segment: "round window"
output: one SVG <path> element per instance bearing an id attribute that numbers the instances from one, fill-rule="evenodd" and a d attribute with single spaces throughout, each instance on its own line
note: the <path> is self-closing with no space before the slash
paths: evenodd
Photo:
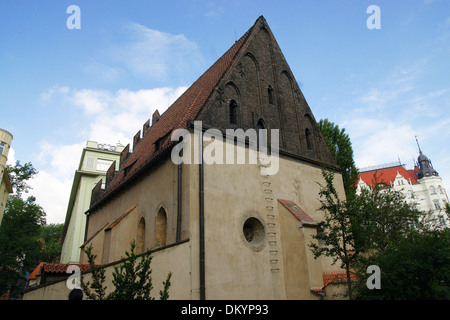
<path id="1" fill-rule="evenodd" d="M 244 222 L 243 229 L 243 234 L 246 241 L 251 244 L 255 246 L 257 246 L 263 243 L 265 238 L 265 233 L 264 226 L 261 222 L 261 221 L 254 217 L 250 217 Z"/>

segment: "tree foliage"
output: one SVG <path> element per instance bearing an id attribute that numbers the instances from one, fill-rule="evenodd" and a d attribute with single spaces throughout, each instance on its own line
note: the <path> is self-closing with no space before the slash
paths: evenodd
<path id="1" fill-rule="evenodd" d="M 51 263 L 56 263 L 60 261 L 62 246 L 61 242 L 62 238 L 62 234 L 64 225 L 62 224 L 48 224 L 40 227 L 39 231 L 38 240 L 39 240 L 41 249 L 40 248 L 39 260 Z"/>
<path id="2" fill-rule="evenodd" d="M 376 265 L 380 267 L 381 273 L 381 290 L 369 290 L 362 280 L 357 289 L 359 299 L 394 300 L 430 300 L 443 299 L 448 300 L 450 296 L 450 230 L 446 228 L 430 230 L 410 229 L 407 234 L 396 241 L 390 241 L 384 249 L 380 250 L 369 256 L 362 269 L 367 265 Z"/>
<path id="3" fill-rule="evenodd" d="M 85 281 L 83 275 L 80 280 L 80 285 L 82 290 L 86 295 L 88 299 L 93 300 L 104 300 L 106 295 L 105 291 L 107 287 L 103 285 L 106 278 L 105 273 L 105 267 L 101 265 L 96 265 L 95 260 L 97 256 L 92 253 L 92 245 L 84 250 L 87 256 L 92 278 L 92 283 Z"/>
<path id="4" fill-rule="evenodd" d="M 24 200 L 17 195 L 10 195 L 6 203 L 4 215 L 0 229 L 0 294 L 11 290 L 11 297 L 23 289 L 19 283 L 25 272 L 34 268 L 37 264 L 39 260 L 40 249 L 39 234 L 40 229 L 45 223 L 45 213 L 41 207 L 35 203 L 35 198 L 31 196 Z"/>
<path id="5" fill-rule="evenodd" d="M 22 166 L 18 159 L 15 166 L 7 165 L 7 170 L 12 187 L 16 195 L 21 196 L 23 192 L 27 193 L 31 188 L 27 182 L 29 180 L 35 176 L 38 172 L 33 166 L 30 161 Z"/>
<path id="6" fill-rule="evenodd" d="M 323 169 L 322 174 L 326 184 L 320 185 L 320 193 L 319 191 L 321 207 L 318 209 L 324 213 L 324 220 L 320 222 L 318 234 L 313 236 L 318 242 L 312 242 L 309 245 L 316 259 L 322 255 L 333 258 L 333 264 L 339 262 L 341 267 L 346 270 L 348 294 L 351 300 L 352 296 L 352 287 L 350 275 L 350 270 L 354 260 L 356 259 L 357 255 L 351 251 L 354 247 L 354 236 L 351 227 L 351 221 L 347 210 L 345 201 L 341 200 L 334 185 L 334 172 Z"/>
<path id="7" fill-rule="evenodd" d="M 81 287 L 88 299 L 97 300 L 155 300 L 151 295 L 151 290 L 153 289 L 151 273 L 152 273 L 151 264 L 152 258 L 150 250 L 140 256 L 135 253 L 135 242 L 131 242 L 131 250 L 126 252 L 119 266 L 114 267 L 112 284 L 114 285 L 114 291 L 107 295 L 105 294 L 106 290 L 104 283 L 106 279 L 105 274 L 105 267 L 101 266 L 95 265 L 95 260 L 96 256 L 92 254 L 92 245 L 85 250 L 91 268 L 92 276 L 92 284 L 84 281 L 83 276 L 81 279 Z M 171 285 L 170 279 L 173 273 L 169 272 L 167 277 L 163 284 L 163 290 L 160 291 L 160 300 L 167 300 L 169 297 L 169 289 Z"/>
<path id="8" fill-rule="evenodd" d="M 352 229 L 355 239 L 355 249 L 361 252 L 368 252 L 373 249 L 377 249 L 384 250 L 388 243 L 398 241 L 412 228 L 418 225 L 421 214 L 414 206 L 405 201 L 405 196 L 400 192 L 390 188 L 385 187 L 385 185 L 377 182 L 379 177 L 375 176 L 374 187 L 370 188 L 362 188 L 360 194 L 347 202 L 347 209 L 352 218 Z"/>
<path id="9" fill-rule="evenodd" d="M 5 207 L 4 215 L 0 227 L 0 294 L 10 291 L 10 296 L 13 297 L 19 296 L 23 288 L 23 284 L 27 272 L 31 272 L 40 262 L 55 262 L 59 261 L 61 246 L 62 224 L 56 224 L 46 225 L 46 214 L 41 206 L 37 204 L 35 196 L 30 196 L 25 199 L 23 197 L 23 193 L 27 193 L 31 188 L 27 182 L 37 174 L 37 171 L 30 162 L 22 166 L 18 160 L 15 166 L 8 165 L 7 170 L 14 193 L 8 197 Z"/>
<path id="10" fill-rule="evenodd" d="M 358 177 L 358 171 L 355 164 L 353 156 L 353 149 L 349 135 L 346 133 L 344 128 L 342 129 L 337 125 L 327 119 L 321 119 L 318 124 L 322 134 L 329 148 L 336 163 L 342 171 L 342 175 L 344 187 L 346 193 L 346 197 L 349 198 L 355 195 L 356 191 L 356 185 Z"/>
<path id="11" fill-rule="evenodd" d="M 414 205 L 406 202 L 402 193 L 376 183 L 374 188 L 361 189 L 361 193 L 344 202 L 339 198 L 333 183 L 334 173 L 324 170 L 323 174 L 326 184 L 320 188 L 320 209 L 324 214 L 324 220 L 319 226 L 321 231 L 314 238 L 320 242 L 309 244 L 316 258 L 323 255 L 332 258 L 334 263 L 339 262 L 347 274 L 348 298 L 368 299 L 450 299 L 450 232 L 448 228 L 441 228 L 431 212 L 419 212 Z M 370 290 L 366 285 L 367 269 L 371 265 L 377 265 L 381 271 L 381 289 Z M 350 270 L 356 273 L 360 281 L 352 284 L 350 280 Z"/>

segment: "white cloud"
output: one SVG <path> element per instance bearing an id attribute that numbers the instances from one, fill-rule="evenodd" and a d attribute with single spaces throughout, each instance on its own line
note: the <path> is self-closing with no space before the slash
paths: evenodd
<path id="1" fill-rule="evenodd" d="M 73 178 L 64 177 L 64 178 L 56 175 L 52 172 L 41 170 L 36 177 L 28 182 L 33 189 L 29 192 L 36 197 L 36 202 L 41 206 L 42 206 L 47 215 L 46 216 L 47 224 L 56 223 L 64 223 L 66 214 L 67 207 L 71 189 Z"/>
<path id="2" fill-rule="evenodd" d="M 414 137 L 418 132 L 409 125 L 400 123 L 400 122 L 387 119 L 365 118 L 359 118 L 344 122 L 342 126 L 346 129 L 352 141 L 356 165 L 361 168 L 363 167 L 398 161 L 398 157 L 403 162 L 412 162 L 412 156 L 417 153 L 414 144 Z"/>
<path id="3" fill-rule="evenodd" d="M 407 68 L 397 68 L 395 69 L 383 79 L 378 82 L 365 93 L 356 98 L 356 103 L 364 107 L 358 111 L 366 113 L 369 112 L 373 112 L 377 113 L 383 111 L 387 108 L 398 107 L 399 98 L 413 91 L 415 87 L 414 82 L 418 77 L 420 73 L 420 65 L 423 61 Z"/>
<path id="4" fill-rule="evenodd" d="M 116 91 L 85 89 L 77 90 L 64 87 L 54 87 L 42 94 L 41 98 L 45 100 L 47 104 L 65 102 L 65 107 L 69 110 L 78 110 L 80 127 L 73 134 L 80 142 L 70 144 L 54 143 L 47 141 L 42 142 L 39 147 L 40 151 L 35 160 L 35 168 L 39 168 L 39 173 L 30 183 L 33 189 L 31 193 L 36 196 L 37 202 L 46 210 L 48 223 L 64 223 L 68 201 L 75 171 L 78 167 L 82 151 L 88 140 L 115 145 L 119 141 L 124 145 L 131 142 L 133 137 L 142 126 L 146 120 L 150 118 L 157 108 L 161 114 L 185 91 L 186 87 L 171 88 L 167 87 L 134 91 L 122 89 Z"/>
<path id="5" fill-rule="evenodd" d="M 135 23 L 128 23 L 123 26 L 122 30 L 125 34 L 127 41 L 123 43 L 112 45 L 106 54 L 116 68 L 122 66 L 124 70 L 128 70 L 134 75 L 159 80 L 165 80 L 186 79 L 187 71 L 194 72 L 201 66 L 203 59 L 197 44 L 187 38 L 182 34 L 177 35 L 148 28 L 142 25 Z"/>
<path id="6" fill-rule="evenodd" d="M 15 150 L 11 147 L 9 150 L 7 161 L 7 165 L 12 165 L 13 167 L 16 163 L 15 154 Z"/>

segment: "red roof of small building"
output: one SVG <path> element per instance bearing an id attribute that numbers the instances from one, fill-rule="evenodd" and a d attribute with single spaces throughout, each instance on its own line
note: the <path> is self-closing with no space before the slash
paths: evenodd
<path id="1" fill-rule="evenodd" d="M 414 170 L 406 170 L 402 165 L 396 166 L 374 170 L 359 173 L 359 178 L 363 180 L 367 185 L 372 187 L 375 186 L 375 183 L 384 183 L 390 186 L 394 181 L 398 173 L 406 179 L 411 181 L 411 185 L 417 183 L 417 177 Z"/>
<path id="2" fill-rule="evenodd" d="M 324 287 L 325 287 L 332 283 L 339 283 L 346 282 L 347 280 L 347 276 L 346 272 L 339 271 L 337 272 L 327 272 L 323 273 L 323 279 Z M 350 273 L 350 279 L 353 283 L 354 282 L 358 281 L 359 279 L 355 273 L 351 272 Z"/>
<path id="3" fill-rule="evenodd" d="M 81 272 L 88 271 L 90 270 L 90 265 L 88 264 L 71 264 L 55 263 L 51 263 L 41 262 L 31 273 L 29 279 L 35 279 L 35 278 L 43 273 L 66 273 L 68 268 L 70 265 L 74 265 L 79 267 Z"/>

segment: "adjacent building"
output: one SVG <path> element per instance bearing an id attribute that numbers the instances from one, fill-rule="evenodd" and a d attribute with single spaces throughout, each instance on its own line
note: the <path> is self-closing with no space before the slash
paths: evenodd
<path id="1" fill-rule="evenodd" d="M 0 190 L 0 226 L 2 221 L 5 207 L 7 199 L 9 194 L 13 192 L 9 177 L 6 169 L 6 165 L 10 148 L 11 148 L 11 144 L 13 137 L 13 135 L 4 129 L 0 129 Z"/>
<path id="2" fill-rule="evenodd" d="M 447 193 L 443 185 L 442 179 L 434 168 L 430 159 L 424 154 L 423 154 L 419 146 L 419 155 L 414 169 L 407 169 L 406 165 L 402 165 L 401 162 L 385 164 L 364 169 L 360 169 L 358 185 L 358 192 L 365 187 L 373 187 L 375 183 L 383 183 L 397 191 L 403 192 L 405 200 L 415 206 L 420 210 L 426 212 L 431 211 L 439 226 L 444 227 L 449 227 L 450 223 L 445 212 L 446 205 L 449 201 Z"/>
<path id="3" fill-rule="evenodd" d="M 61 256 L 61 263 L 78 263 L 80 256 L 80 247 L 84 240 L 84 236 L 86 224 L 86 217 L 85 212 L 89 209 L 91 198 L 91 192 L 98 180 L 106 178 L 106 172 L 115 161 L 118 171 L 118 162 L 123 146 L 119 144 L 113 146 L 106 144 L 102 144 L 92 141 L 88 141 L 82 152 L 79 166 L 75 173 L 69 200 L 63 232 L 63 244 Z"/>

